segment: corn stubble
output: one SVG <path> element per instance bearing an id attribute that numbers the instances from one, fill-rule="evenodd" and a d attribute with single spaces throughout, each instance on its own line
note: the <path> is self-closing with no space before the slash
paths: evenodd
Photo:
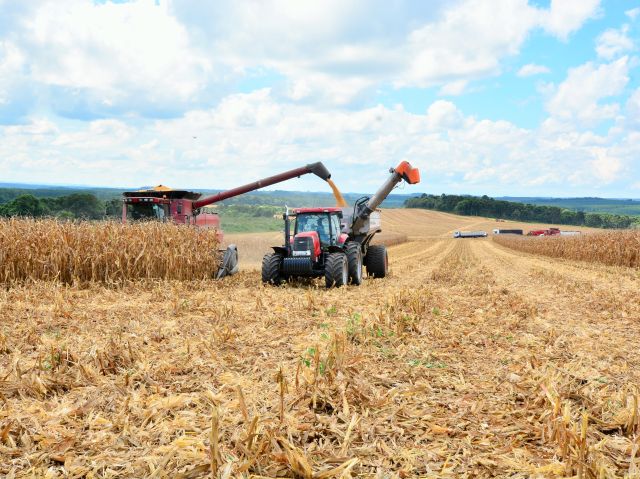
<path id="1" fill-rule="evenodd" d="M 640 267 L 640 231 L 612 231 L 614 232 L 593 233 L 568 237 L 525 237 L 497 236 L 492 239 L 497 243 L 519 251 L 552 257 L 591 262 L 596 262 L 608 265 L 631 267 Z"/>
<path id="2" fill-rule="evenodd" d="M 54 281 L 37 281 L 0 288 L 0 469 L 0 477 L 311 478 L 453 478 L 528 477 L 631 478 L 640 476 L 639 360 L 637 270 L 571 262 L 519 253 L 489 240 L 459 241 L 444 235 L 454 222 L 479 220 L 419 212 L 420 224 L 406 210 L 391 219 L 410 240 L 390 249 L 391 275 L 383 281 L 366 279 L 361 286 L 327 290 L 312 282 L 275 288 L 261 286 L 259 273 L 245 271 L 222 281 L 138 281 L 117 289 L 95 282 L 79 289 Z"/>
<path id="3" fill-rule="evenodd" d="M 64 222 L 53 220 L 1 219 L 0 224 L 0 282 L 7 283 L 38 280 L 55 280 L 66 284 L 95 282 L 110 284 L 142 279 L 161 279 L 184 280 L 212 278 L 217 271 L 218 261 L 217 241 L 214 232 L 181 227 L 172 224 L 152 222 L 123 225 L 115 222 Z"/>

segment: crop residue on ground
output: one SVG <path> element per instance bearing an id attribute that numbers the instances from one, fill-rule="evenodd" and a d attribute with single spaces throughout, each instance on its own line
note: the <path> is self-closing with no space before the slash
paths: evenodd
<path id="1" fill-rule="evenodd" d="M 640 382 L 638 270 L 524 254 L 486 239 L 456 240 L 449 237 L 454 229 L 491 229 L 492 223 L 480 218 L 462 218 L 433 211 L 383 211 L 384 228 L 405 236 L 407 241 L 390 248 L 391 275 L 384 280 L 366 280 L 362 286 L 327 290 L 310 283 L 275 288 L 261 286 L 258 272 L 246 271 L 222 281 L 146 281 L 115 288 L 97 284 L 73 288 L 54 281 L 4 288 L 0 293 L 0 471 L 4 477 L 460 477 L 621 477 L 637 472 L 639 423 L 637 386 Z"/>

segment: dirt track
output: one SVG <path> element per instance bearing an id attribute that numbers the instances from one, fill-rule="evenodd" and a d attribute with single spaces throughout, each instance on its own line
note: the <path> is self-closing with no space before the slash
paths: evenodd
<path id="1" fill-rule="evenodd" d="M 208 473 L 212 406 L 220 414 L 220 473 L 268 476 L 306 474 L 305 463 L 315 474 L 339 467 L 329 478 L 345 473 L 369 477 L 561 477 L 592 469 L 612 478 L 633 470 L 634 434 L 640 433 L 638 414 L 633 412 L 640 378 L 640 274 L 635 270 L 544 258 L 508 250 L 487 239 L 453 240 L 452 230 L 508 227 L 503 223 L 425 211 L 401 210 L 384 212 L 384 230 L 407 235 L 409 241 L 390 248 L 391 276 L 382 281 L 367 279 L 362 286 L 328 290 L 308 284 L 271 288 L 259 285 L 259 272 L 250 270 L 219 283 L 165 283 L 114 290 L 97 287 L 86 291 L 38 285 L 1 292 L 0 379 L 1 398 L 0 429 L 7 432 L 0 453 L 0 473 L 21 475 L 91 471 L 98 476 L 198 477 Z M 71 359 L 54 367 L 42 367 L 43 359 L 64 350 Z M 586 440 L 579 443 L 582 413 L 587 413 Z M 256 249 L 255 238 L 238 238 Z"/>

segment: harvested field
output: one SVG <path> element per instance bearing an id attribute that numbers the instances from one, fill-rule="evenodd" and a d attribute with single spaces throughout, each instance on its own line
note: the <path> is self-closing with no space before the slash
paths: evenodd
<path id="1" fill-rule="evenodd" d="M 509 249 L 488 239 L 453 240 L 453 229 L 492 229 L 496 222 L 421 210 L 384 211 L 385 230 L 407 236 L 408 241 L 390 248 L 391 276 L 383 280 L 365 280 L 363 286 L 326 290 L 314 284 L 262 287 L 258 272 L 250 270 L 222 281 L 147 281 L 118 288 L 94 285 L 83 288 L 45 282 L 9 287 L 0 294 L 0 475 L 8 477 L 456 477 L 638 477 L 640 421 L 637 386 L 640 382 L 639 269 L 536 256 Z"/>
<path id="2" fill-rule="evenodd" d="M 214 277 L 219 263 L 216 236 L 212 231 L 183 228 L 176 225 L 151 222 L 147 223 L 123 224 L 115 222 L 69 222 L 52 220 L 0 219 L 0 283 L 41 280 L 56 280 L 66 283 L 100 282 L 110 284 L 129 280 L 148 279 L 204 279 Z"/>
<path id="3" fill-rule="evenodd" d="M 500 244 L 519 251 L 553 257 L 613 265 L 632 267 L 640 267 L 640 231 L 609 231 L 569 237 L 524 237 L 502 236 L 495 237 L 494 240 Z"/>

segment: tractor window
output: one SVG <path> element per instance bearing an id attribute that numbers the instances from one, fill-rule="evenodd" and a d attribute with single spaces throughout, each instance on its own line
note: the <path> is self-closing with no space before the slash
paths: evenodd
<path id="1" fill-rule="evenodd" d="M 335 240 L 334 243 L 337 242 L 337 238 L 338 238 L 341 232 L 341 230 L 340 219 L 338 215 L 334 214 L 335 215 L 331 215 L 331 222 L 332 232 Z"/>
<path id="2" fill-rule="evenodd" d="M 319 238 L 321 243 L 325 244 L 329 244 L 331 241 L 331 234 L 329 220 L 328 215 L 323 215 L 319 219 L 319 225 L 318 232 Z"/>
<path id="3" fill-rule="evenodd" d="M 157 204 L 153 203 L 135 203 L 133 204 L 129 204 L 127 208 L 127 216 L 134 220 L 156 220 L 165 221 L 168 215 L 168 205 Z"/>
<path id="4" fill-rule="evenodd" d="M 330 244 L 332 235 L 332 226 L 330 223 L 330 219 L 328 214 L 322 213 L 319 214 L 312 213 L 308 214 L 299 214 L 296 219 L 295 234 L 312 231 L 317 232 L 321 243 L 324 244 Z"/>

